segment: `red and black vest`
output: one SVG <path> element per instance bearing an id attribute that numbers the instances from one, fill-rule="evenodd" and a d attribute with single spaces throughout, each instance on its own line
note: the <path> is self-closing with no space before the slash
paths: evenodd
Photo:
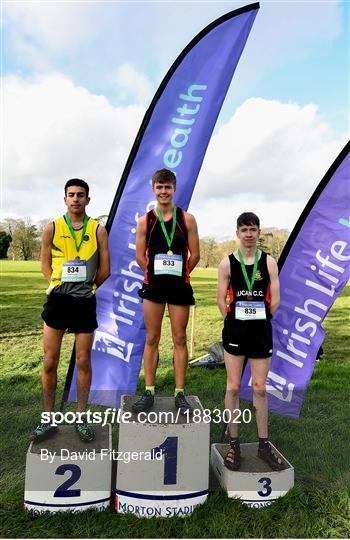
<path id="1" fill-rule="evenodd" d="M 230 269 L 230 283 L 228 291 L 230 299 L 229 312 L 230 317 L 235 318 L 235 306 L 237 301 L 247 301 L 249 293 L 242 270 L 240 262 L 233 253 L 229 255 Z M 272 318 L 270 311 L 270 278 L 267 265 L 267 254 L 262 250 L 258 263 L 256 275 L 252 291 L 252 301 L 265 301 L 266 317 L 268 320 Z M 247 265 L 245 265 L 249 280 L 251 280 L 254 266 L 253 264 Z"/>
<path id="2" fill-rule="evenodd" d="M 186 222 L 185 211 L 178 207 L 176 209 L 176 226 L 171 247 L 172 254 L 181 255 L 183 260 L 181 276 L 154 275 L 154 257 L 158 254 L 166 254 L 169 249 L 166 239 L 162 230 L 160 221 L 154 209 L 150 211 L 146 214 L 146 254 L 147 264 L 144 276 L 144 284 L 158 284 L 162 285 L 184 283 L 190 283 L 188 264 L 188 232 Z M 172 229 L 173 218 L 164 222 L 169 237 Z"/>

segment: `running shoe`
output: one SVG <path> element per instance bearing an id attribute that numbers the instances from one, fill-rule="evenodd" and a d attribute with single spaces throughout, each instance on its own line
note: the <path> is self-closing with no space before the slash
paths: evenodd
<path id="1" fill-rule="evenodd" d="M 179 408 L 180 414 L 185 415 L 187 414 L 187 410 L 190 414 L 193 413 L 193 408 L 187 401 L 183 392 L 179 392 L 175 397 L 175 405 L 178 410 Z"/>
<path id="2" fill-rule="evenodd" d="M 51 424 L 47 423 L 40 423 L 35 429 L 32 434 L 30 438 L 33 441 L 38 442 L 36 441 L 41 441 L 46 439 L 53 435 L 57 430 L 57 426 L 52 426 Z"/>
<path id="3" fill-rule="evenodd" d="M 258 450 L 258 457 L 264 461 L 275 471 L 279 471 L 285 469 L 285 464 L 278 454 L 275 453 L 270 443 L 268 441 L 263 448 L 259 447 Z"/>
<path id="4" fill-rule="evenodd" d="M 134 413 L 145 412 L 152 408 L 152 407 L 154 403 L 154 397 L 151 391 L 150 390 L 146 390 L 140 398 L 140 399 L 135 402 L 132 406 L 132 412 Z"/>
<path id="5" fill-rule="evenodd" d="M 90 426 L 85 422 L 80 423 L 76 422 L 75 424 L 75 428 L 80 438 L 83 442 L 90 442 L 94 440 L 95 436 L 94 432 Z"/>

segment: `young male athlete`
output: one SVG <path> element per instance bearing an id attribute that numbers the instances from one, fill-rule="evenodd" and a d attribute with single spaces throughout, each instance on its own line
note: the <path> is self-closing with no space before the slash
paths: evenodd
<path id="1" fill-rule="evenodd" d="M 175 390 L 175 404 L 182 414 L 192 410 L 184 394 L 185 381 L 188 358 L 186 331 L 189 315 L 189 306 L 194 304 L 193 292 L 190 282 L 190 273 L 199 261 L 199 242 L 196 222 L 193 216 L 173 204 L 173 200 L 176 187 L 176 178 L 173 172 L 166 169 L 162 169 L 155 172 L 152 179 L 153 190 L 157 201 L 157 206 L 139 219 L 136 234 L 136 260 L 144 272 L 144 284 L 139 294 L 143 300 L 144 317 L 146 328 L 146 342 L 144 352 L 145 392 L 132 408 L 134 412 L 148 411 L 154 402 L 155 377 L 158 361 L 158 349 L 161 333 L 161 327 L 166 304 L 168 304 L 174 350 Z"/>
<path id="2" fill-rule="evenodd" d="M 86 411 L 91 381 L 91 373 L 90 356 L 94 331 L 97 327 L 95 289 L 105 281 L 110 273 L 110 265 L 106 229 L 95 220 L 86 215 L 85 210 L 90 201 L 88 184 L 80 179 L 71 179 L 66 184 L 64 201 L 67 207 L 67 213 L 45 227 L 42 238 L 41 251 L 41 269 L 49 284 L 47 291 L 47 299 L 42 315 L 44 322 L 44 361 L 42 373 L 43 410 L 50 413 L 54 410 L 57 379 L 57 372 L 63 335 L 66 329 L 75 334 L 75 344 L 77 373 L 77 412 L 82 413 Z M 82 441 L 92 441 L 95 435 L 83 415 L 81 421 L 74 424 Z M 41 440 L 50 435 L 56 428 L 47 423 L 40 423 L 33 432 L 32 440 Z"/>
<path id="3" fill-rule="evenodd" d="M 278 271 L 276 262 L 273 258 L 257 248 L 257 243 L 260 233 L 260 220 L 254 213 L 246 212 L 239 216 L 237 222 L 237 236 L 240 246 L 237 250 L 222 260 L 219 266 L 217 298 L 218 307 L 225 320 L 222 334 L 224 351 L 224 357 L 227 374 L 227 381 L 225 401 L 225 408 L 231 413 L 229 421 L 230 448 L 224 460 L 225 466 L 231 470 L 238 470 L 241 462 L 240 446 L 234 411 L 239 408 L 239 393 L 244 359 L 248 357 L 251 369 L 253 392 L 253 402 L 256 412 L 256 418 L 259 440 L 258 455 L 274 469 L 279 469 L 283 467 L 281 460 L 273 452 L 268 440 L 268 406 L 266 394 L 266 379 L 268 374 L 272 351 L 272 334 L 271 319 L 278 307 L 280 301 Z M 229 289 L 231 300 L 230 308 L 227 314 L 226 297 Z"/>

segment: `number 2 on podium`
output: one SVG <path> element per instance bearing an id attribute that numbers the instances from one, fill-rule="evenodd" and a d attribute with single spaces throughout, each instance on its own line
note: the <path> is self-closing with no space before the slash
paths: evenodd
<path id="1" fill-rule="evenodd" d="M 56 475 L 64 475 L 67 471 L 71 472 L 71 476 L 64 482 L 58 487 L 54 493 L 54 497 L 79 497 L 81 493 L 81 489 L 67 489 L 74 485 L 79 479 L 81 475 L 81 471 L 80 467 L 74 464 L 63 464 L 58 467 L 55 472 Z"/>

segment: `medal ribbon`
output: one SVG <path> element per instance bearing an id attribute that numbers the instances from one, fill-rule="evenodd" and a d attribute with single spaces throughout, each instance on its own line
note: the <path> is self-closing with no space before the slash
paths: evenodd
<path id="1" fill-rule="evenodd" d="M 77 252 L 79 252 L 81 246 L 84 239 L 84 238 L 88 223 L 88 218 L 85 214 L 84 218 L 82 234 L 80 242 L 78 246 L 76 239 L 75 232 L 74 230 L 70 219 L 68 213 L 65 216 L 68 227 L 72 236 L 74 240 Z"/>
<path id="2" fill-rule="evenodd" d="M 254 261 L 254 265 L 253 270 L 251 281 L 249 280 L 247 272 L 241 251 L 238 248 L 238 253 L 240 261 L 242 272 L 245 279 L 246 284 L 250 294 L 251 296 L 254 283 L 257 270 L 258 262 L 258 249 L 256 249 Z"/>
<path id="3" fill-rule="evenodd" d="M 169 250 L 171 250 L 171 245 L 174 237 L 176 225 L 176 208 L 174 205 L 173 210 L 173 220 L 171 232 L 169 237 L 165 224 L 163 217 L 161 213 L 158 208 L 156 208 L 156 212 L 160 222 L 162 230 L 167 242 Z"/>

